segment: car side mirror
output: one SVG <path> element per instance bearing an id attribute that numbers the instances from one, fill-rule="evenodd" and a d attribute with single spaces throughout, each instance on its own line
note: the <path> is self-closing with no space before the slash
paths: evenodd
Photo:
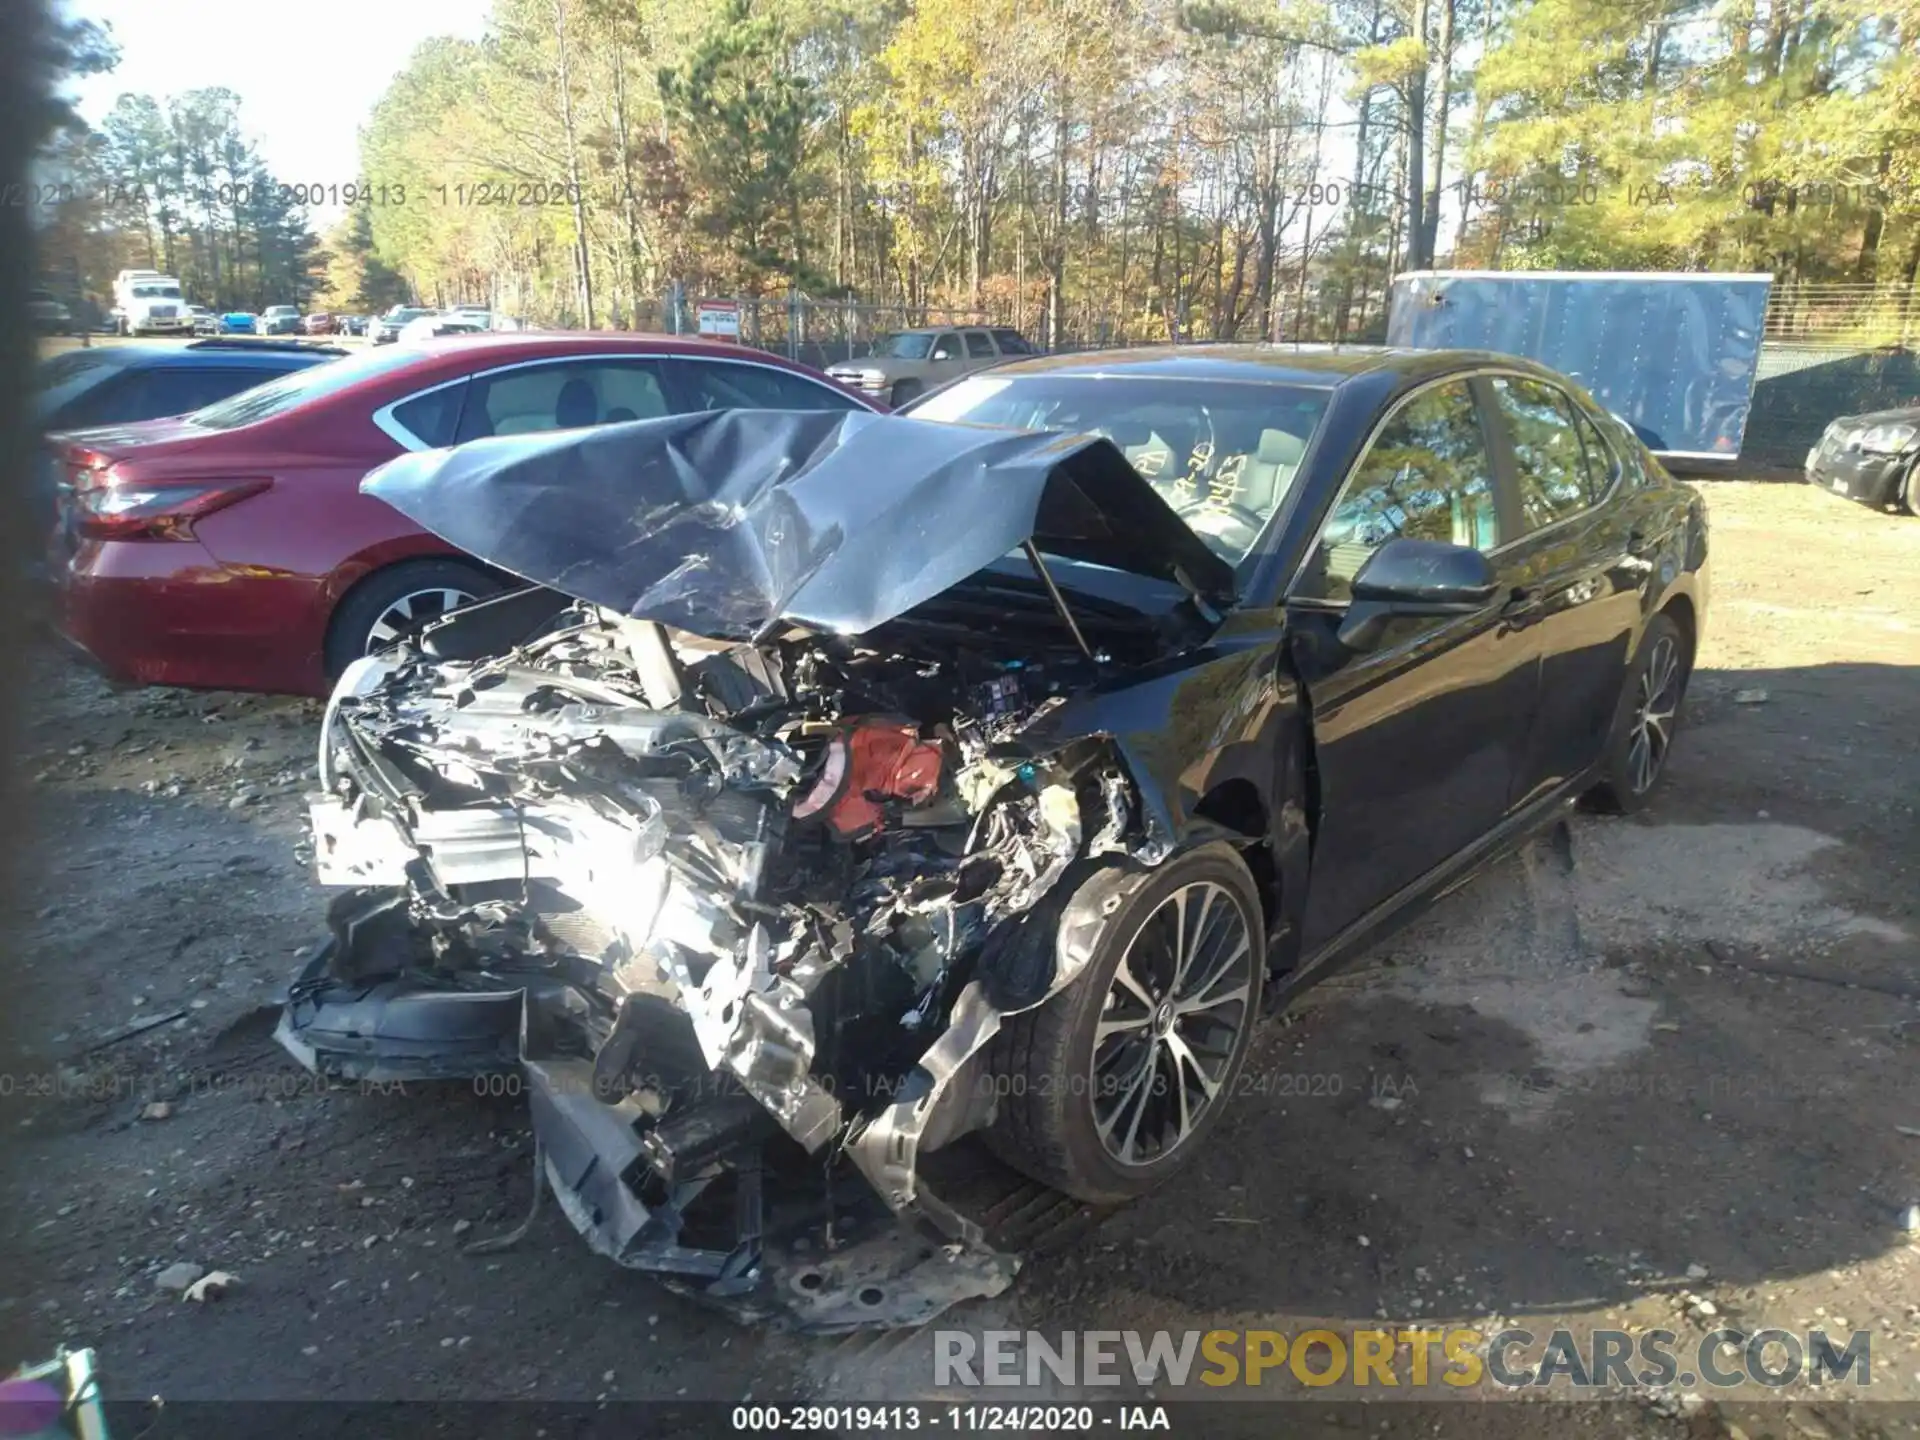
<path id="1" fill-rule="evenodd" d="M 1339 641 L 1350 650 L 1363 651 L 1378 645 L 1390 619 L 1400 616 L 1440 617 L 1476 613 L 1498 594 L 1499 583 L 1487 555 L 1472 547 L 1433 541 L 1402 538 L 1392 540 L 1373 553 L 1354 576 L 1348 613 L 1339 630 Z"/>

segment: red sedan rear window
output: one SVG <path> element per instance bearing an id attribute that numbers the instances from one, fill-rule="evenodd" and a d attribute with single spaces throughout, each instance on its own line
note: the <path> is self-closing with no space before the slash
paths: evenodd
<path id="1" fill-rule="evenodd" d="M 206 429 L 226 430 L 256 423 L 328 397 L 360 382 L 405 368 L 419 360 L 418 352 L 401 348 L 366 351 L 301 369 L 196 411 L 186 417 L 191 424 Z"/>

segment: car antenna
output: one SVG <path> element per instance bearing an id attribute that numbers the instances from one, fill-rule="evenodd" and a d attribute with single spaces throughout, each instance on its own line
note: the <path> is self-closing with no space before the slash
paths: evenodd
<path id="1" fill-rule="evenodd" d="M 1098 658 L 1086 640 L 1071 611 L 1041 558 L 1030 537 L 1021 545 L 1033 568 L 1048 592 L 1056 608 L 1071 632 L 1076 642 L 1088 659 L 1098 663 Z"/>

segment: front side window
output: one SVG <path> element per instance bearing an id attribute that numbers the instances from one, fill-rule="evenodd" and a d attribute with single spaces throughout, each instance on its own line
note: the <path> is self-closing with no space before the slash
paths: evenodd
<path id="1" fill-rule="evenodd" d="M 732 409 L 817 410 L 850 410 L 858 407 L 852 398 L 806 378 L 770 367 L 707 361 L 669 361 L 675 388 L 681 400 L 680 408 L 693 412 Z"/>
<path id="2" fill-rule="evenodd" d="M 949 333 L 941 335 L 935 342 L 929 358 L 934 362 L 957 360 L 961 355 L 959 338 L 956 334 Z"/>
<path id="3" fill-rule="evenodd" d="M 656 361 L 596 359 L 542 365 L 472 378 L 458 433 L 460 442 L 482 437 L 532 433 L 654 418 L 670 413 Z"/>
<path id="4" fill-rule="evenodd" d="M 1497 375 L 1490 381 L 1500 419 L 1506 429 L 1514 456 L 1522 516 L 1528 531 L 1538 530 L 1580 513 L 1595 501 L 1585 452 L 1571 399 L 1556 388 L 1530 378 Z"/>
<path id="5" fill-rule="evenodd" d="M 1461 379 L 1432 387 L 1405 403 L 1377 436 L 1326 523 L 1304 570 L 1299 592 L 1303 597 L 1341 602 L 1350 600 L 1353 576 L 1376 550 L 1397 537 L 1461 544 L 1489 552 L 1500 543 L 1492 469 L 1474 398 L 1468 383 Z"/>
<path id="6" fill-rule="evenodd" d="M 1328 390 L 1244 381 L 1170 380 L 1161 377 L 1014 375 L 991 370 L 970 375 L 910 408 L 915 419 L 1097 435 L 1108 439 L 1210 548 L 1235 565 L 1245 558 L 1294 485 L 1310 441 L 1330 401 Z"/>

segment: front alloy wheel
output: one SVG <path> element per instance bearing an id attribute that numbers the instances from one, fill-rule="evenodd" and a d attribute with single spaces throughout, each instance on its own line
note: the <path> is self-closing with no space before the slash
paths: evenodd
<path id="1" fill-rule="evenodd" d="M 1152 913 L 1126 949 L 1112 978 L 1097 1027 L 1088 1087 L 1097 1133 L 1108 1155 L 1123 1166 L 1141 1166 L 1169 1156 L 1192 1135 L 1218 1097 L 1249 1021 L 1255 960 L 1249 922 L 1223 886 L 1210 880 L 1181 886 Z"/>
<path id="2" fill-rule="evenodd" d="M 985 1139 L 1001 1158 L 1045 1184 L 1088 1203 L 1118 1203 L 1151 1190 L 1188 1163 L 1226 1109 L 1246 1054 L 1260 1005 L 1266 960 L 1264 918 L 1257 884 L 1233 844 L 1212 842 L 1181 853 L 1145 873 L 1109 866 L 1095 870 L 1075 891 L 1027 919 L 1037 933 L 1050 937 L 1064 924 L 1085 939 L 1084 966 L 1078 975 L 1044 1003 L 1008 1017 L 988 1054 L 986 1069 L 998 1107 Z"/>

